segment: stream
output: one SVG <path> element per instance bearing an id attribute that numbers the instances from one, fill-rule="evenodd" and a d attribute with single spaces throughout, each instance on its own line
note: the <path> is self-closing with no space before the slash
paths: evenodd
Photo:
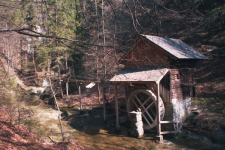
<path id="1" fill-rule="evenodd" d="M 195 150 L 216 149 L 224 149 L 220 145 L 210 144 L 210 142 L 207 138 L 197 135 L 193 133 L 189 133 L 184 136 L 164 135 L 164 140 L 163 144 L 159 144 L 155 142 L 154 138 L 156 134 L 153 132 L 145 131 L 144 137 L 140 139 L 128 136 L 127 129 L 121 125 L 121 132 L 117 133 L 114 126 L 115 118 L 112 116 L 107 116 L 107 123 L 104 123 L 103 114 L 103 109 L 97 109 L 87 110 L 83 115 L 79 115 L 79 110 L 72 108 L 61 108 L 62 113 L 63 112 L 67 111 L 67 115 L 63 113 L 62 122 L 64 130 L 64 135 L 65 139 L 73 139 L 83 146 L 89 150 L 104 150 L 108 149 L 113 150 L 134 150 L 165 149 L 179 149 L 186 150 L 191 149 Z M 62 141 L 61 131 L 58 120 L 58 111 L 52 108 L 48 105 L 43 105 L 43 106 L 36 108 L 34 114 L 33 119 L 38 119 L 40 122 L 40 129 L 44 130 L 44 134 L 46 137 L 46 141 L 48 136 L 58 141 Z"/>

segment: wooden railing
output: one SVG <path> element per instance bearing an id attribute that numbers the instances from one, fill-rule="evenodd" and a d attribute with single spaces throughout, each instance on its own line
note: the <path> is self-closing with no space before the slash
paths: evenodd
<path id="1" fill-rule="evenodd" d="M 164 134 L 177 133 L 179 132 L 178 123 L 181 121 L 160 121 L 160 124 L 170 124 L 168 123 L 172 124 L 176 124 L 176 130 L 174 131 L 161 131 L 160 134 Z"/>

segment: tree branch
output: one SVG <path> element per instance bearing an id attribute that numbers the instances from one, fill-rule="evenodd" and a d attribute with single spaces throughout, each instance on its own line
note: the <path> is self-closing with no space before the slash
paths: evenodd
<path id="1" fill-rule="evenodd" d="M 77 42 L 82 44 L 85 45 L 93 46 L 104 47 L 112 47 L 114 46 L 107 45 L 103 46 L 105 45 L 99 45 L 86 43 L 82 41 L 78 40 L 76 40 L 60 37 L 54 36 L 50 36 L 42 34 L 38 32 L 32 30 L 28 28 L 24 28 L 20 29 L 8 29 L 0 30 L 0 34 L 2 32 L 16 32 L 20 34 L 26 35 L 34 37 L 40 37 L 53 39 L 58 40 L 65 40 L 77 43 Z M 26 31 L 33 32 L 31 33 L 27 33 Z M 35 34 L 32 34 L 33 33 Z"/>

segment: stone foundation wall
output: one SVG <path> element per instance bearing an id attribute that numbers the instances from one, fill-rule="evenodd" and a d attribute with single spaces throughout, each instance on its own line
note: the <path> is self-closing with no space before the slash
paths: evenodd
<path id="1" fill-rule="evenodd" d="M 172 100 L 172 103 L 164 103 L 165 109 L 165 115 L 163 120 L 168 121 L 180 121 L 179 127 L 181 127 L 181 123 L 183 123 L 187 117 L 191 114 L 191 98 L 187 98 L 187 99 L 180 101 L 178 101 L 175 99 Z M 162 124 L 162 130 L 169 131 L 171 131 L 175 129 L 177 127 L 173 124 Z"/>
<path id="2" fill-rule="evenodd" d="M 181 121 L 181 123 L 185 121 L 185 120 L 191 113 L 191 98 L 188 98 L 182 101 L 178 102 L 177 103 L 176 99 L 172 99 L 173 109 L 173 121 Z"/>

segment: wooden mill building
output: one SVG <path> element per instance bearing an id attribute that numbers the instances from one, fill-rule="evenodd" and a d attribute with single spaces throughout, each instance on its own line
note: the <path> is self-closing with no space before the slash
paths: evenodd
<path id="1" fill-rule="evenodd" d="M 209 59 L 180 40 L 176 39 L 145 35 L 140 35 L 140 36 L 133 45 L 131 49 L 123 56 L 119 63 L 124 65 L 124 68 L 120 70 L 120 72 L 111 79 L 110 82 L 114 83 L 116 112 L 116 125 L 119 126 L 119 119 L 117 94 L 121 87 L 126 87 L 126 107 L 129 117 L 129 112 L 141 109 L 144 126 L 144 129 L 150 129 L 157 126 L 157 133 L 160 140 L 162 139 L 162 134 L 173 133 L 179 132 L 179 128 L 182 123 L 190 113 L 191 97 L 195 97 L 195 83 L 193 79 L 193 74 L 194 76 L 197 60 Z"/>

